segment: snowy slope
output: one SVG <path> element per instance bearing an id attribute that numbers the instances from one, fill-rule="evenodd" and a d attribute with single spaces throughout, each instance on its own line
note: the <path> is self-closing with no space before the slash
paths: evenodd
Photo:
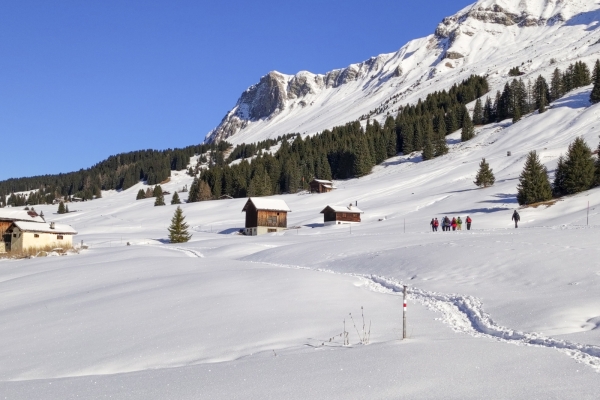
<path id="1" fill-rule="evenodd" d="M 406 156 L 392 158 L 363 178 L 336 182 L 337 190 L 327 194 L 274 196 L 290 205 L 289 226 L 301 226 L 278 234 L 248 237 L 233 234 L 244 225 L 243 199 L 211 201 L 181 205 L 194 237 L 188 244 L 167 244 L 167 228 L 175 206 L 154 207 L 151 199 L 134 201 L 141 184 L 125 191 L 105 193 L 102 199 L 74 204 L 77 212 L 57 216 L 55 206 L 38 206 L 49 219 L 73 225 L 90 248 L 79 255 L 0 262 L 0 342 L 0 392 L 9 399 L 134 398 L 220 399 L 309 398 L 497 398 L 597 398 L 600 379 L 600 253 L 597 244 L 600 233 L 600 188 L 562 199 L 551 206 L 521 209 L 522 225 L 515 230 L 509 217 L 516 205 L 517 179 L 528 151 L 536 149 L 550 172 L 571 141 L 579 135 L 595 148 L 600 105 L 589 106 L 590 87 L 577 90 L 553 104 L 544 115 L 530 114 L 515 125 L 508 121 L 478 129 L 475 139 L 461 144 L 455 136 L 449 136 L 450 154 L 425 162 Z M 356 201 L 364 213 L 362 224 L 351 227 L 323 227 L 320 210 L 327 204 L 345 204 Z M 446 215 L 474 218 L 474 231 L 430 233 L 428 221 Z M 496 176 L 495 186 L 480 190 L 472 184 L 480 157 L 486 157 Z M 399 289 L 403 283 L 410 287 L 408 341 L 398 341 L 401 330 Z M 371 329 L 370 345 L 359 344 L 361 305 Z M 177 171 L 164 187 L 171 192 L 189 183 L 190 177 Z M 345 318 L 351 345 L 344 347 L 339 335 Z M 350 312 L 357 321 L 357 330 L 351 325 Z M 588 201 L 590 206 L 589 227 L 586 222 Z"/>
<path id="2" fill-rule="evenodd" d="M 288 75 L 273 71 L 261 78 L 260 82 L 244 92 L 233 109 L 226 115 L 220 125 L 207 135 L 207 141 L 227 140 L 235 144 L 254 142 L 286 133 L 303 133 L 310 134 L 357 119 L 374 111 L 373 118 L 383 118 L 388 112 L 394 115 L 400 105 L 415 101 L 434 91 L 446 89 L 473 74 L 488 75 L 493 91 L 502 87 L 508 79 L 508 70 L 518 65 L 524 73 L 523 79 L 535 78 L 540 74 L 548 77 L 555 68 L 565 69 L 569 64 L 579 60 L 591 63 L 600 56 L 600 29 L 600 3 L 590 0 L 482 0 L 443 20 L 432 35 L 411 41 L 394 53 L 380 55 L 369 60 L 323 74 L 318 74 L 302 71 L 295 75 Z"/>

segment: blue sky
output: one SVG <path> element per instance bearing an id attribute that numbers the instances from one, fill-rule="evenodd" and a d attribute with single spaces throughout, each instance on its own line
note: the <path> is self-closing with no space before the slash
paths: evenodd
<path id="1" fill-rule="evenodd" d="M 147 148 L 163 149 L 201 143 L 208 132 L 217 125 L 245 89 L 272 69 L 291 74 L 304 70 L 321 73 L 365 60 L 374 55 L 396 51 L 409 40 L 432 33 L 443 17 L 453 14 L 475 0 L 432 0 L 360 1 L 354 0 L 260 1 L 122 1 L 35 1 L 3 1 L 0 14 L 0 134 L 3 160 L 0 170 L 0 179 L 71 171 L 88 167 L 113 154 Z"/>

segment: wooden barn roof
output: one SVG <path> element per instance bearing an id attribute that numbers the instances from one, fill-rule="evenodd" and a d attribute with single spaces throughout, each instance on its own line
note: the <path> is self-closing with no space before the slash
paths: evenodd
<path id="1" fill-rule="evenodd" d="M 248 206 L 251 202 L 257 210 L 275 211 L 286 212 L 291 212 L 291 210 L 285 202 L 285 201 L 278 199 L 256 198 L 249 198 L 241 212 L 247 211 Z"/>
<path id="2" fill-rule="evenodd" d="M 337 212 L 348 213 L 365 213 L 357 207 L 352 205 L 348 206 L 334 206 L 328 205 L 319 213 L 324 213 L 329 209 L 334 212 L 339 213 Z"/>

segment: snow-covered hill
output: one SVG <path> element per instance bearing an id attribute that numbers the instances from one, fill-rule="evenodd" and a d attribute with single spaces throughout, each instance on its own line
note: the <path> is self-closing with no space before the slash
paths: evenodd
<path id="1" fill-rule="evenodd" d="M 287 133 L 310 134 L 372 114 L 372 118 L 382 118 L 388 113 L 395 114 L 399 105 L 414 101 L 436 90 L 443 90 L 473 74 L 488 75 L 493 90 L 501 88 L 509 78 L 508 70 L 519 65 L 525 80 L 542 75 L 548 77 L 555 68 L 565 69 L 570 63 L 580 60 L 590 63 L 600 56 L 600 3 L 593 0 L 482 0 L 443 20 L 432 35 L 409 42 L 395 53 L 379 55 L 366 61 L 319 75 L 304 70 L 294 75 L 288 75 L 273 71 L 261 78 L 259 82 L 244 92 L 233 109 L 225 116 L 219 126 L 207 135 L 207 141 L 227 140 L 235 144 L 244 142 L 250 143 Z"/>
<path id="2" fill-rule="evenodd" d="M 55 206 L 36 206 L 47 218 L 75 226 L 90 249 L 74 256 L 0 262 L 0 359 L 0 393 L 10 399 L 130 398 L 134 399 L 269 398 L 304 399 L 390 398 L 399 395 L 417 399 L 596 398 L 600 381 L 600 252 L 597 243 L 600 232 L 600 188 L 561 199 L 552 205 L 521 209 L 522 223 L 518 230 L 512 226 L 511 211 L 517 207 L 516 188 L 526 153 L 536 149 L 551 172 L 559 155 L 577 135 L 595 147 L 600 105 L 589 105 L 590 87 L 578 89 L 551 105 L 546 113 L 528 115 L 516 124 L 506 121 L 481 128 L 474 139 L 460 144 L 457 133 L 448 137 L 451 153 L 423 163 L 418 156 L 394 156 L 363 178 L 337 182 L 338 190 L 321 195 L 276 195 L 291 207 L 287 224 L 301 228 L 252 238 L 234 234 L 244 224 L 243 199 L 206 201 L 181 205 L 193 236 L 188 244 L 169 244 L 165 237 L 175 206 L 154 207 L 152 199 L 134 201 L 141 183 L 125 191 L 105 193 L 102 199 L 72 205 L 76 212 L 57 216 Z M 361 225 L 323 227 L 320 211 L 328 204 L 345 204 L 356 201 L 365 212 Z M 445 216 L 473 217 L 473 231 L 430 233 L 429 220 Z M 472 183 L 480 158 L 486 157 L 496 176 L 496 185 L 481 190 Z M 408 341 L 400 342 L 402 302 L 397 293 L 403 283 L 410 287 Z M 172 192 L 190 183 L 190 176 L 176 171 L 164 188 Z M 371 331 L 369 346 L 360 344 L 362 306 Z M 344 346 L 340 336 L 345 318 L 351 345 Z M 348 314 L 358 320 L 356 331 Z"/>

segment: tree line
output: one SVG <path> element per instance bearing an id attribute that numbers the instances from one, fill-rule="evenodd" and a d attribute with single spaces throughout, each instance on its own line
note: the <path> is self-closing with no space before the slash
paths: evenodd
<path id="1" fill-rule="evenodd" d="M 117 154 L 89 168 L 69 173 L 9 179 L 0 182 L 0 206 L 17 206 L 43 204 L 50 204 L 57 198 L 77 197 L 83 200 L 88 200 L 101 197 L 101 190 L 126 190 L 140 181 L 144 181 L 151 186 L 169 179 L 172 170 L 183 170 L 187 168 L 190 158 L 196 154 L 212 153 L 220 155 L 220 159 L 224 161 L 223 152 L 232 146 L 224 141 L 217 144 L 204 144 L 164 150 L 143 150 Z M 28 196 L 20 194 L 14 192 L 30 192 Z"/>

